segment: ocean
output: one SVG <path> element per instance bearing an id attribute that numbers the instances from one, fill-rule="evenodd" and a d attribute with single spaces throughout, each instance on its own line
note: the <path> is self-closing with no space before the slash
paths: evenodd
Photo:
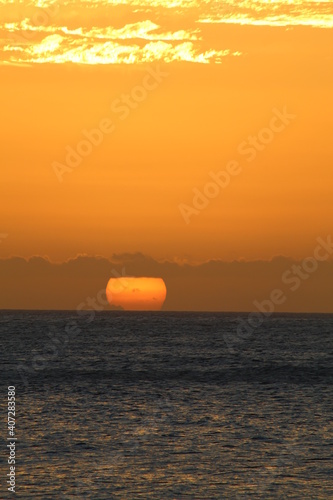
<path id="1" fill-rule="evenodd" d="M 273 314 L 244 335 L 238 327 L 249 319 L 247 314 L 197 313 L 99 312 L 79 316 L 74 312 L 38 312 L 0 311 L 2 413 L 1 498 L 13 498 L 14 494 L 7 490 L 8 458 L 6 412 L 8 387 L 15 387 L 15 485 L 17 498 L 26 499 L 177 499 L 333 499 L 332 447 L 333 443 L 332 413 L 333 405 L 333 315 Z"/>

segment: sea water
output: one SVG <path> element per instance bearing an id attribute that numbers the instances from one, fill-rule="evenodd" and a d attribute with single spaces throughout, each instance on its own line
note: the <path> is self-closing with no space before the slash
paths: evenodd
<path id="1" fill-rule="evenodd" d="M 0 317 L 2 401 L 6 406 L 8 386 L 16 386 L 16 495 L 23 499 L 165 499 L 221 499 L 272 498 L 333 499 L 332 470 L 333 430 L 332 426 L 333 392 L 333 315 L 271 315 L 249 333 L 240 335 L 239 325 L 248 319 L 246 314 L 100 312 L 83 315 L 67 312 L 25 312 L 1 311 Z M 0 498 L 13 498 L 5 485 L 8 468 L 6 448 L 7 430 L 5 417 L 2 421 L 1 488 Z"/>

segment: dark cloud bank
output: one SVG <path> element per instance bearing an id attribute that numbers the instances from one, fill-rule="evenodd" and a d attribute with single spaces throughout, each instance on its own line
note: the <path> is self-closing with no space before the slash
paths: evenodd
<path id="1" fill-rule="evenodd" d="M 172 262 L 160 262 L 138 253 L 115 255 L 109 260 L 104 258 L 81 256 L 60 264 L 52 263 L 40 257 L 34 257 L 29 260 L 18 258 L 0 260 L 0 309 L 67 309 L 88 308 L 89 299 L 103 296 L 103 292 L 110 277 L 121 275 L 140 276 L 158 276 L 164 279 L 168 292 L 164 310 L 235 311 L 257 311 L 262 302 L 273 297 L 275 301 L 274 312 L 333 312 L 333 262 L 331 258 L 322 262 L 308 261 L 297 262 L 284 257 L 277 257 L 270 261 L 234 262 L 211 261 L 198 265 L 182 265 Z M 101 305 L 99 298 L 97 303 L 100 308 L 106 310 L 109 306 Z M 267 301 L 264 306 L 269 309 Z"/>

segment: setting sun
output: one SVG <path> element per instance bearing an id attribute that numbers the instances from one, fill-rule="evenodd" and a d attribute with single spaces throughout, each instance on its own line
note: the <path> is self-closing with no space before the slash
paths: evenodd
<path id="1" fill-rule="evenodd" d="M 137 277 L 122 277 L 120 278 L 111 278 L 108 283 L 106 291 L 107 298 L 111 306 L 120 307 L 126 310 L 160 310 L 164 303 L 166 296 L 166 287 L 163 279 L 159 278 Z"/>
<path id="2" fill-rule="evenodd" d="M 0 206 L 0 338 L 3 387 L 8 387 L 8 414 L 2 428 L 7 449 L 0 499 L 22 491 L 26 498 L 151 498 L 169 500 L 184 498 L 333 498 L 328 444 L 333 442 L 331 421 L 333 394 L 333 202 L 333 0 L 0 0 L 0 112 L 1 159 Z M 7 414 L 7 391 L 1 393 Z"/>

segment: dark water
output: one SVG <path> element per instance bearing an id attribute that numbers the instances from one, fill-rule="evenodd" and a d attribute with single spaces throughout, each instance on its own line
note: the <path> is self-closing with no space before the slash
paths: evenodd
<path id="1" fill-rule="evenodd" d="M 333 444 L 332 412 L 333 402 L 333 315 L 273 315 L 255 330 L 242 335 L 237 329 L 240 316 L 236 314 L 142 313 L 99 313 L 94 317 L 80 317 L 75 313 L 23 313 L 2 311 L 0 315 L 1 343 L 2 402 L 6 404 L 8 385 L 16 385 L 17 453 L 17 498 L 66 498 L 117 499 L 212 499 L 273 498 L 326 499 L 333 498 L 332 468 Z M 6 451 L 6 410 L 3 404 L 2 413 L 1 498 L 14 498 L 7 494 L 5 481 L 8 470 Z"/>

